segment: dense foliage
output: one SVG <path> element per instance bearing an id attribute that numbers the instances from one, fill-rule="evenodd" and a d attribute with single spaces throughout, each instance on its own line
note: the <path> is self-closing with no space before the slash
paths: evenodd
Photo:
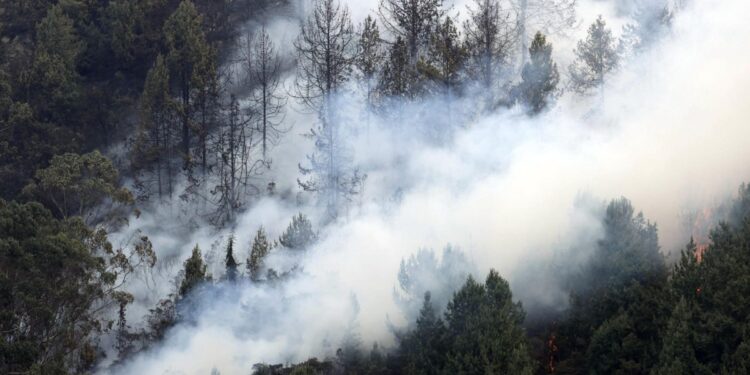
<path id="1" fill-rule="evenodd" d="M 509 284 L 493 270 L 489 274 L 484 283 L 478 283 L 470 276 L 465 283 L 453 296 L 442 318 L 433 305 L 429 291 L 425 294 L 422 307 L 413 330 L 399 334 L 399 347 L 385 354 L 375 344 L 368 358 L 360 354 L 355 357 L 348 353 L 359 348 L 344 348 L 337 350 L 337 357 L 322 362 L 316 359 L 290 367 L 259 364 L 254 367 L 254 374 L 311 373 L 317 374 L 342 373 L 381 374 L 457 374 L 500 373 L 531 374 L 534 367 L 522 326 L 524 314 L 521 304 L 513 302 Z"/>
<path id="2" fill-rule="evenodd" d="M 750 198 L 750 191 L 743 185 L 734 204 L 730 221 L 721 224 L 712 231 L 710 245 L 702 252 L 697 251 L 696 243 L 691 240 L 674 266 L 669 269 L 659 251 L 656 227 L 635 211 L 627 199 L 613 200 L 603 211 L 602 223 L 605 233 L 586 265 L 577 274 L 561 276 L 570 287 L 571 305 L 562 315 L 524 325 L 524 309 L 514 302 L 508 284 L 493 270 L 482 285 L 470 278 L 456 291 L 441 315 L 441 306 L 434 306 L 429 290 L 425 295 L 419 315 L 407 331 L 397 335 L 399 345 L 384 355 L 376 347 L 368 359 L 364 354 L 354 366 L 338 356 L 322 362 L 316 359 L 292 367 L 259 365 L 255 366 L 256 374 L 311 373 L 320 374 L 357 373 L 368 374 L 541 373 L 576 374 L 677 374 L 746 373 L 748 369 L 748 326 L 750 315 L 747 300 L 750 284 L 747 278 L 750 252 L 750 214 L 746 203 Z"/>
<path id="3" fill-rule="evenodd" d="M 147 238 L 140 239 L 132 256 L 120 249 L 114 249 L 106 238 L 106 231 L 88 229 L 79 216 L 58 221 L 48 210 L 36 203 L 21 204 L 0 200 L 0 323 L 4 336 L 0 349 L 0 369 L 6 373 L 31 371 L 44 374 L 50 373 L 85 372 L 97 362 L 101 355 L 97 342 L 97 334 L 112 329 L 112 321 L 108 317 L 109 310 L 132 302 L 132 296 L 121 290 L 122 280 L 142 265 L 153 266 L 156 260 Z"/>
<path id="4" fill-rule="evenodd" d="M 2 46 L 0 54 L 0 100 L 3 104 L 0 116 L 2 139 L 0 150 L 0 172 L 4 181 L 1 193 L 5 199 L 14 199 L 38 169 L 46 166 L 54 155 L 68 152 L 81 153 L 123 142 L 134 131 L 130 114 L 141 93 L 146 75 L 160 53 L 178 59 L 176 49 L 182 42 L 169 37 L 171 29 L 190 40 L 202 38 L 220 47 L 229 41 L 234 27 L 240 20 L 227 1 L 197 1 L 194 7 L 195 17 L 192 29 L 177 30 L 175 22 L 166 22 L 173 12 L 189 7 L 176 0 L 160 1 L 50 1 L 44 0 L 12 1 L 1 4 L 0 21 L 2 36 Z M 200 33 L 200 37 L 186 32 Z"/>
<path id="5" fill-rule="evenodd" d="M 37 0 L 4 2 L 0 14 L 0 177 L 3 181 L 0 198 L 18 200 L 24 187 L 59 154 L 85 154 L 97 150 L 114 159 L 120 174 L 129 179 L 135 198 L 144 204 L 171 202 L 176 198 L 202 208 L 194 213 L 220 226 L 234 221 L 238 213 L 266 190 L 256 179 L 272 167 L 271 150 L 291 128 L 284 122 L 289 96 L 317 115 L 319 121 L 306 127 L 315 147 L 305 162 L 299 163 L 299 187 L 310 192 L 335 220 L 364 188 L 366 176 L 354 162 L 351 147 L 339 136 L 358 122 L 342 111 L 337 94 L 350 93 L 353 85 L 362 89 L 366 106 L 365 127 L 374 115 L 400 119 L 404 106 L 430 96 L 445 101 L 435 115 L 437 128 L 456 128 L 453 103 L 466 95 L 485 96 L 481 107 L 488 110 L 520 104 L 536 115 L 550 106 L 563 88 L 546 29 L 573 25 L 569 1 L 521 2 L 508 9 L 497 0 L 478 0 L 468 6 L 468 19 L 461 25 L 440 0 L 386 0 L 359 26 L 353 24 L 347 5 L 335 0 L 317 0 L 306 6 L 283 0 L 143 0 L 135 1 Z M 598 19 L 575 51 L 579 59 L 571 67 L 571 85 L 582 90 L 601 86 L 621 58 L 603 18 Z M 296 56 L 283 55 L 264 24 L 270 16 L 288 17 L 300 8 L 305 9 L 294 45 Z M 635 37 L 668 21 L 666 16 L 629 27 L 630 43 L 643 43 Z M 287 75 L 295 77 L 292 87 L 284 89 L 283 80 Z M 447 138 L 436 129 L 427 131 L 443 142 Z M 533 38 L 525 34 L 532 25 L 539 25 Z M 522 46 L 520 66 L 514 59 L 518 46 Z"/>

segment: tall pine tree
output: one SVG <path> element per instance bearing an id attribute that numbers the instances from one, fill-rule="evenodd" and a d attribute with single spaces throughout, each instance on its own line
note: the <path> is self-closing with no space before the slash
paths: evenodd
<path id="1" fill-rule="evenodd" d="M 297 181 L 304 190 L 317 193 L 320 203 L 325 206 L 328 219 L 332 220 L 336 218 L 339 212 L 359 191 L 363 178 L 352 164 L 351 150 L 346 145 L 342 127 L 346 121 L 337 104 L 338 94 L 349 77 L 353 62 L 353 54 L 356 43 L 348 9 L 335 0 L 316 0 L 312 14 L 303 25 L 299 36 L 294 45 L 297 51 L 299 64 L 296 82 L 296 96 L 301 103 L 317 113 L 320 121 L 318 126 L 310 131 L 310 136 L 315 140 L 315 152 L 309 156 L 307 165 L 299 167 L 304 178 Z"/>
<path id="2" fill-rule="evenodd" d="M 181 124 L 181 137 L 180 150 L 184 159 L 183 168 L 189 172 L 192 168 L 191 151 L 191 140 L 193 133 L 191 123 L 196 109 L 194 101 L 195 95 L 206 89 L 209 79 L 214 74 L 210 61 L 212 54 L 202 29 L 202 18 L 195 6 L 190 0 L 183 0 L 175 11 L 165 22 L 163 30 L 168 50 L 167 59 L 177 99 L 177 111 Z"/>
<path id="3" fill-rule="evenodd" d="M 258 230 L 252 244 L 249 256 L 246 263 L 247 273 L 249 277 L 252 281 L 257 282 L 261 280 L 264 266 L 264 260 L 271 250 L 271 245 L 268 241 L 267 236 L 262 226 Z"/>
<path id="4" fill-rule="evenodd" d="M 155 192 L 158 199 L 172 196 L 174 189 L 174 180 L 177 167 L 173 165 L 176 150 L 175 149 L 176 134 L 174 116 L 174 106 L 169 91 L 169 72 L 163 57 L 159 54 L 154 65 L 148 73 L 140 101 L 139 124 L 131 152 L 132 162 L 136 178 L 136 186 L 142 199 L 151 199 Z"/>
<path id="5" fill-rule="evenodd" d="M 248 110 L 255 123 L 255 127 L 259 134 L 261 147 L 262 159 L 268 163 L 268 151 L 270 147 L 278 142 L 282 134 L 288 130 L 281 126 L 284 119 L 284 108 L 287 99 L 279 93 L 281 74 L 281 61 L 272 40 L 263 26 L 255 38 L 246 40 L 248 44 L 244 50 L 244 59 L 246 72 L 249 82 L 254 88 L 250 97 L 251 103 Z"/>
<path id="6" fill-rule="evenodd" d="M 367 122 L 369 127 L 369 117 L 375 106 L 377 91 L 377 77 L 385 60 L 385 55 L 377 21 L 368 15 L 361 27 L 358 44 L 357 53 L 355 60 L 355 65 L 359 73 L 360 82 L 365 93 L 365 99 L 367 115 Z"/>
<path id="7" fill-rule="evenodd" d="M 586 39 L 579 42 L 575 50 L 576 60 L 569 68 L 572 86 L 574 90 L 582 93 L 602 85 L 604 82 L 605 76 L 617 68 L 619 58 L 615 41 L 610 30 L 606 28 L 606 23 L 600 15 L 595 22 L 589 27 Z"/>
<path id="8" fill-rule="evenodd" d="M 431 35 L 444 13 L 442 0 L 381 0 L 378 10 L 384 24 L 392 34 L 402 39 L 407 47 L 408 62 L 414 69 L 429 43 Z"/>
<path id="9" fill-rule="evenodd" d="M 207 272 L 207 266 L 204 262 L 199 246 L 197 244 L 192 251 L 191 257 L 184 262 L 184 276 L 179 288 L 179 295 L 184 299 L 193 290 L 208 279 Z"/>
<path id="10" fill-rule="evenodd" d="M 548 43 L 545 36 L 538 31 L 529 49 L 530 61 L 524 65 L 521 77 L 522 79 L 519 85 L 514 88 L 514 96 L 516 100 L 525 106 L 531 114 L 537 114 L 543 111 L 550 103 L 554 97 L 555 91 L 559 82 L 559 74 L 556 63 L 552 59 L 552 45 Z"/>
<path id="11" fill-rule="evenodd" d="M 21 79 L 25 86 L 26 100 L 35 110 L 40 119 L 70 126 L 75 124 L 79 120 L 74 111 L 80 103 L 81 94 L 81 78 L 77 70 L 78 60 L 85 47 L 76 30 L 73 20 L 66 15 L 61 4 L 50 7 L 46 16 L 36 27 L 36 42 L 33 59 L 27 71 L 21 75 Z"/>
<path id="12" fill-rule="evenodd" d="M 234 244 L 235 240 L 234 238 L 234 234 L 231 234 L 228 240 L 226 251 L 225 261 L 226 275 L 227 280 L 232 281 L 236 281 L 238 274 L 238 264 L 234 257 Z"/>
<path id="13" fill-rule="evenodd" d="M 515 28 L 510 17 L 510 13 L 503 11 L 498 0 L 476 0 L 473 8 L 468 8 L 468 18 L 464 24 L 467 48 L 470 54 L 469 71 L 473 78 L 478 81 L 486 96 L 486 108 L 491 109 L 496 105 L 496 95 L 501 84 L 501 80 L 510 70 L 509 58 L 512 54 L 512 49 L 515 42 Z"/>

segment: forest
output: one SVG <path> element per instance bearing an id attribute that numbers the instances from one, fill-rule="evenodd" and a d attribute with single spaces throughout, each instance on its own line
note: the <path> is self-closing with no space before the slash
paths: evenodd
<path id="1" fill-rule="evenodd" d="M 1 0 L 0 5 L 0 333 L 0 374 L 13 374 L 725 374 L 750 374 L 750 184 L 750 99 L 748 3 L 743 0 L 101 0 Z"/>

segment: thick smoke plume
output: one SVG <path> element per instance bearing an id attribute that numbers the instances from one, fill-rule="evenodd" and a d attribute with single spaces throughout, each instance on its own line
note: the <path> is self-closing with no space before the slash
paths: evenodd
<path id="1" fill-rule="evenodd" d="M 122 374 L 161 373 L 209 374 L 214 367 L 225 374 L 248 373 L 255 362 L 290 362 L 332 354 L 347 336 L 355 336 L 368 348 L 374 341 L 387 346 L 394 342 L 391 326 L 405 326 L 409 319 L 394 298 L 400 262 L 423 247 L 440 251 L 449 243 L 460 247 L 482 275 L 492 267 L 512 281 L 525 303 L 545 306 L 564 302 L 553 279 L 546 285 L 521 285 L 525 261 L 551 258 L 561 249 L 580 248 L 581 252 L 600 235 L 598 217 L 588 207 L 624 195 L 648 218 L 658 224 L 663 253 L 675 251 L 690 239 L 682 216 L 730 195 L 750 174 L 749 123 L 750 53 L 743 42 L 750 33 L 746 17 L 750 12 L 750 3 L 744 0 L 696 1 L 676 15 L 671 32 L 652 48 L 628 61 L 596 96 L 585 98 L 564 95 L 550 111 L 531 119 L 519 109 L 501 110 L 491 114 L 478 114 L 471 94 L 455 104 L 458 127 L 428 114 L 441 113 L 446 103 L 439 99 L 406 106 L 400 122 L 376 120 L 366 130 L 359 117 L 357 100 L 346 94 L 341 100 L 352 113 L 348 139 L 356 162 L 369 174 L 364 192 L 340 220 L 322 227 L 318 244 L 296 260 L 303 269 L 298 276 L 275 285 L 220 285 L 192 299 L 190 318 L 170 330 L 163 342 L 118 367 L 101 371 Z M 206 227 L 187 233 L 165 226 L 165 217 L 149 212 L 131 224 L 151 237 L 163 263 L 162 273 L 136 285 L 137 302 L 129 312 L 130 321 L 138 321 L 156 300 L 174 290 L 171 282 L 195 243 L 213 255 L 212 274 L 222 276 L 222 248 L 229 231 L 216 232 Z M 266 197 L 244 213 L 233 228 L 243 260 L 255 231 L 262 225 L 276 238 L 294 214 L 305 211 L 319 225 L 316 206 L 297 203 L 294 172 L 278 173 L 273 177 L 280 191 L 291 191 L 286 197 Z M 308 129 L 313 117 L 290 113 L 295 129 L 275 150 L 274 160 L 288 171 L 301 160 L 307 140 L 299 135 Z M 279 253 L 271 265 L 290 262 Z M 452 141 L 433 132 L 450 133 Z M 555 50 L 564 56 L 569 50 Z"/>

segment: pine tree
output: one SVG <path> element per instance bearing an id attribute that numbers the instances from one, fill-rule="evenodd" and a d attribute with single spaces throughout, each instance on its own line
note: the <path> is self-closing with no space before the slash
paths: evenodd
<path id="1" fill-rule="evenodd" d="M 469 275 L 475 273 L 476 269 L 463 252 L 447 245 L 440 254 L 436 254 L 433 250 L 421 249 L 407 258 L 401 260 L 397 276 L 398 282 L 398 287 L 394 292 L 394 300 L 401 311 L 408 319 L 415 319 L 422 305 L 422 299 L 425 293 L 429 291 L 432 303 L 438 313 L 442 312 L 452 297 L 454 292 L 461 288 Z"/>
<path id="2" fill-rule="evenodd" d="M 129 1 L 110 1 L 106 9 L 106 14 L 108 23 L 108 27 L 111 31 L 109 37 L 110 47 L 118 64 L 121 69 L 127 69 L 128 65 L 132 64 L 137 61 L 138 54 L 143 52 L 137 50 L 138 42 L 141 42 L 142 35 L 139 31 L 145 26 L 145 16 L 142 11 L 144 8 L 135 2 Z"/>
<path id="3" fill-rule="evenodd" d="M 211 44 L 220 43 L 231 40 L 235 36 L 235 32 L 237 25 L 237 18 L 235 14 L 237 11 L 237 4 L 240 1 L 230 0 L 212 0 L 208 1 L 202 0 L 197 0 L 196 5 L 203 18 L 203 29 L 205 30 L 206 38 Z"/>
<path id="4" fill-rule="evenodd" d="M 516 22 L 516 28 L 518 35 L 518 42 L 521 67 L 525 66 L 530 57 L 530 50 L 527 42 L 529 38 L 528 32 L 535 30 L 546 34 L 559 33 L 564 33 L 575 25 L 576 21 L 576 8 L 577 0 L 510 0 L 510 6 L 515 14 Z"/>
<path id="5" fill-rule="evenodd" d="M 391 46 L 388 57 L 383 70 L 378 89 L 381 94 L 392 99 L 396 103 L 401 103 L 404 99 L 413 98 L 416 94 L 418 90 L 417 83 L 418 80 L 416 70 L 409 64 L 408 57 L 408 47 L 402 38 L 399 36 Z"/>
<path id="6" fill-rule="evenodd" d="M 50 56 L 54 56 L 62 60 L 63 64 L 71 69 L 75 68 L 76 61 L 85 45 L 77 34 L 75 29 L 73 20 L 66 15 L 62 6 L 57 5 L 49 8 L 46 17 L 36 26 L 36 46 L 38 51 L 42 51 Z"/>
<path id="7" fill-rule="evenodd" d="M 249 257 L 246 263 L 247 273 L 252 281 L 257 282 L 261 280 L 262 271 L 264 267 L 264 260 L 271 250 L 271 246 L 268 241 L 264 228 L 259 228 L 253 241 Z"/>
<path id="8" fill-rule="evenodd" d="M 214 130 L 218 127 L 221 120 L 221 88 L 215 64 L 215 51 L 209 48 L 204 57 L 200 60 L 194 75 L 192 84 L 195 88 L 193 96 L 195 118 L 192 122 L 197 138 L 196 158 L 200 164 L 200 170 L 202 179 L 207 181 L 209 170 L 209 137 Z"/>
<path id="9" fill-rule="evenodd" d="M 479 82 L 487 98 L 486 106 L 491 109 L 495 104 L 495 95 L 498 90 L 501 78 L 509 72 L 508 59 L 513 54 L 511 50 L 515 42 L 515 29 L 510 18 L 510 13 L 502 12 L 499 0 L 475 0 L 475 7 L 468 9 L 468 19 L 464 25 L 467 47 L 471 56 L 469 70 L 473 78 Z"/>
<path id="10" fill-rule="evenodd" d="M 207 266 L 204 262 L 202 257 L 200 248 L 196 245 L 193 250 L 191 257 L 184 262 L 184 277 L 180 285 L 179 294 L 183 299 L 193 290 L 208 279 L 207 274 Z"/>
<path id="11" fill-rule="evenodd" d="M 470 277 L 461 289 L 454 296 L 448 307 L 445 315 L 448 326 L 447 340 L 448 344 L 446 370 L 451 373 L 489 373 L 532 374 L 533 365 L 528 351 L 525 334 L 521 326 L 524 318 L 524 312 L 520 305 L 513 302 L 508 283 L 498 275 L 496 271 L 491 270 L 484 285 L 476 282 Z"/>
<path id="12" fill-rule="evenodd" d="M 750 314 L 750 254 L 747 250 L 747 243 L 750 243 L 750 219 L 747 210 L 748 191 L 743 185 L 739 192 L 739 196 L 730 210 L 732 223 L 721 223 L 711 231 L 710 238 L 711 242 L 698 261 L 694 251 L 694 244 L 690 244 L 676 268 L 671 281 L 675 295 L 686 301 L 691 319 L 687 329 L 692 341 L 693 354 L 701 365 L 700 370 L 707 369 L 711 373 L 740 373 L 747 367 L 748 339 L 748 329 L 747 318 Z M 679 357 L 681 363 L 676 363 L 660 361 L 665 368 L 674 368 L 679 369 L 679 365 L 689 366 L 690 357 Z M 680 337 L 672 338 L 666 333 L 664 344 L 674 340 L 672 351 L 680 350 Z M 686 312 L 676 310 L 671 318 L 675 324 L 685 320 Z M 664 358 L 668 357 L 672 352 L 666 352 Z"/>
<path id="13" fill-rule="evenodd" d="M 394 35 L 401 38 L 407 46 L 408 60 L 409 64 L 415 69 L 422 54 L 429 43 L 431 35 L 444 13 L 442 0 L 381 0 L 378 10 L 382 20 L 387 29 Z"/>
<path id="14" fill-rule="evenodd" d="M 300 31 L 300 35 L 294 43 L 298 56 L 299 67 L 295 83 L 296 95 L 302 103 L 312 110 L 317 112 L 325 123 L 333 122 L 332 97 L 348 79 L 354 59 L 353 55 L 355 44 L 353 29 L 348 8 L 333 0 L 316 0 L 312 13 L 302 26 Z"/>
<path id="15" fill-rule="evenodd" d="M 375 342 L 370 352 L 369 357 L 369 362 L 367 367 L 365 371 L 370 374 L 381 374 L 386 373 L 388 369 L 386 359 L 387 359 L 386 354 L 380 345 L 376 342 Z"/>
<path id="16" fill-rule="evenodd" d="M 226 276 L 227 280 L 231 281 L 235 281 L 237 279 L 238 271 L 238 264 L 235 259 L 233 252 L 234 240 L 234 236 L 235 235 L 231 234 L 228 240 L 226 251 L 225 263 L 226 271 Z"/>
<path id="17" fill-rule="evenodd" d="M 36 27 L 36 46 L 31 67 L 20 77 L 25 85 L 26 101 L 31 104 L 41 119 L 62 124 L 75 124 L 76 118 L 73 111 L 80 103 L 81 89 L 80 84 L 81 78 L 78 73 L 77 66 L 78 60 L 85 46 L 76 32 L 73 21 L 64 12 L 60 4 L 50 7 L 46 16 Z"/>
<path id="18" fill-rule="evenodd" d="M 619 46 L 619 52 L 624 55 L 629 55 L 641 53 L 650 47 L 661 37 L 666 34 L 671 26 L 673 14 L 670 10 L 667 0 L 655 0 L 647 2 L 641 1 L 636 3 L 634 10 L 630 18 L 634 21 L 624 26 Z"/>
<path id="19" fill-rule="evenodd" d="M 211 63 L 212 53 L 206 41 L 201 27 L 202 19 L 195 6 L 190 0 L 183 0 L 175 11 L 165 22 L 163 30 L 168 50 L 167 60 L 169 64 L 171 76 L 176 88 L 177 104 L 178 113 L 181 121 L 181 144 L 180 148 L 184 159 L 184 168 L 189 172 L 192 167 L 190 142 L 192 137 L 191 126 L 195 104 L 193 100 L 196 93 L 206 89 L 205 85 L 214 74 Z"/>
<path id="20" fill-rule="evenodd" d="M 701 288 L 705 281 L 703 280 L 701 267 L 697 257 L 697 246 L 694 239 L 691 237 L 690 241 L 684 250 L 681 251 L 680 258 L 674 266 L 672 271 L 671 286 L 672 289 L 679 297 L 693 299 Z"/>
<path id="21" fill-rule="evenodd" d="M 596 374 L 615 373 L 620 372 L 626 369 L 635 370 L 641 370 L 639 364 L 630 360 L 632 348 L 627 341 L 634 337 L 631 319 L 627 313 L 619 313 L 603 322 L 593 333 L 589 344 L 586 351 L 586 359 L 588 371 Z"/>
<path id="22" fill-rule="evenodd" d="M 625 198 L 621 198 L 611 201 L 606 208 L 603 220 L 604 238 L 597 243 L 596 255 L 587 266 L 593 276 L 600 279 L 589 280 L 588 285 L 601 285 L 599 280 L 607 280 L 609 287 L 621 287 L 634 279 L 645 282 L 653 278 L 663 278 L 666 274 L 666 266 L 659 247 L 657 226 L 644 218 L 643 213 L 637 213 L 629 200 Z"/>
<path id="23" fill-rule="evenodd" d="M 745 221 L 750 215 L 750 185 L 743 183 L 738 189 L 736 196 L 737 197 L 734 201 L 731 209 L 728 215 L 727 222 L 735 228 L 743 228 Z"/>
<path id="24" fill-rule="evenodd" d="M 0 55 L 0 125 L 5 129 L 5 125 L 9 122 L 11 113 L 11 108 L 14 103 L 12 96 L 12 88 L 9 82 L 9 78 L 2 64 L 2 55 Z M 0 50 L 0 54 L 3 52 Z"/>
<path id="25" fill-rule="evenodd" d="M 659 362 L 651 373 L 658 375 L 697 374 L 711 374 L 712 372 L 697 360 L 695 353 L 695 345 L 693 335 L 693 326 L 694 322 L 691 310 L 691 303 L 682 297 L 675 307 L 669 319 L 668 325 L 664 333 L 663 343 L 659 357 Z"/>
<path id="26" fill-rule="evenodd" d="M 254 130 L 250 121 L 243 113 L 240 108 L 239 102 L 236 96 L 231 95 L 228 109 L 215 138 L 214 150 L 216 154 L 217 164 L 216 172 L 218 180 L 211 192 L 214 197 L 214 202 L 216 209 L 211 220 L 218 225 L 235 220 L 237 211 L 242 208 L 246 197 L 254 188 L 250 182 L 251 177 L 260 173 L 263 166 L 262 160 L 258 160 L 254 157 L 253 138 Z"/>
<path id="27" fill-rule="evenodd" d="M 602 85 L 605 79 L 605 76 L 617 68 L 619 57 L 616 48 L 615 41 L 610 30 L 606 28 L 606 23 L 600 15 L 595 22 L 588 28 L 588 35 L 586 39 L 579 42 L 575 51 L 577 59 L 569 68 L 573 89 L 581 93 Z"/>
<path id="28" fill-rule="evenodd" d="M 348 79 L 353 62 L 352 54 L 355 44 L 353 31 L 348 9 L 334 0 L 317 0 L 312 13 L 302 27 L 300 35 L 294 44 L 298 54 L 299 67 L 296 82 L 296 95 L 300 102 L 318 114 L 320 122 L 309 134 L 315 141 L 315 152 L 308 156 L 308 165 L 299 167 L 304 180 L 298 179 L 298 183 L 304 190 L 317 193 L 320 203 L 325 205 L 328 220 L 332 220 L 336 218 L 340 209 L 358 193 L 364 178 L 351 163 L 353 157 L 342 136 L 343 114 L 337 110 L 336 95 Z"/>
<path id="29" fill-rule="evenodd" d="M 485 282 L 489 310 L 483 312 L 483 317 L 488 320 L 486 328 L 491 329 L 497 329 L 496 338 L 491 338 L 492 342 L 487 345 L 487 352 L 494 353 L 494 363 L 489 366 L 496 368 L 498 373 L 504 373 L 531 374 L 534 366 L 529 355 L 523 323 L 525 318 L 525 313 L 520 302 L 513 302 L 513 297 L 509 283 L 494 270 L 490 270 Z"/>
<path id="30" fill-rule="evenodd" d="M 175 168 L 173 164 L 175 134 L 173 116 L 173 103 L 169 94 L 169 73 L 163 57 L 159 54 L 154 65 L 148 73 L 140 100 L 139 125 L 131 154 L 133 167 L 136 172 L 136 182 L 141 198 L 146 199 L 151 198 L 154 188 L 159 199 L 172 196 L 173 190 Z"/>
<path id="31" fill-rule="evenodd" d="M 359 72 L 361 81 L 366 97 L 366 109 L 368 113 L 368 122 L 369 120 L 369 114 L 374 108 L 377 92 L 376 88 L 377 76 L 385 59 L 379 28 L 376 19 L 375 21 L 369 14 L 364 21 L 361 28 L 356 59 L 355 64 Z"/>
<path id="32" fill-rule="evenodd" d="M 425 292 L 422 307 L 419 313 L 414 331 L 407 333 L 401 340 L 399 344 L 399 353 L 403 358 L 401 368 L 402 373 L 413 374 L 431 374 L 440 373 L 444 366 L 446 360 L 445 356 L 448 343 L 446 339 L 446 328 L 433 305 L 430 292 Z"/>
<path id="33" fill-rule="evenodd" d="M 446 96 L 448 101 L 448 111 L 450 116 L 450 103 L 462 79 L 461 75 L 464 69 L 466 60 L 468 56 L 468 52 L 461 41 L 459 32 L 454 22 L 450 17 L 446 17 L 444 21 L 437 26 L 432 36 L 428 56 L 420 65 L 422 72 L 430 79 L 438 84 L 439 92 Z"/>
<path id="34" fill-rule="evenodd" d="M 556 65 L 552 59 L 552 45 L 547 42 L 545 36 L 539 32 L 537 32 L 529 50 L 530 56 L 530 61 L 525 64 L 522 73 L 522 82 L 514 88 L 514 97 L 521 103 L 526 106 L 531 114 L 538 114 L 548 106 L 554 95 L 554 92 L 559 82 L 559 74 Z"/>
<path id="35" fill-rule="evenodd" d="M 610 202 L 603 211 L 602 218 L 603 236 L 577 276 L 571 277 L 568 282 L 571 286 L 571 305 L 567 313 L 568 318 L 559 325 L 558 345 L 562 348 L 559 367 L 570 372 L 615 373 L 623 372 L 638 373 L 649 372 L 659 359 L 660 334 L 666 327 L 666 322 L 671 310 L 666 268 L 658 243 L 657 227 L 634 210 L 628 199 L 622 198 Z"/>
<path id="36" fill-rule="evenodd" d="M 292 222 L 282 234 L 279 239 L 279 244 L 284 247 L 291 250 L 305 250 L 317 240 L 317 235 L 313 230 L 311 223 L 307 217 L 300 213 L 292 218 Z"/>
<path id="37" fill-rule="evenodd" d="M 251 97 L 251 104 L 248 110 L 252 118 L 256 119 L 256 127 L 260 135 L 261 150 L 264 162 L 268 157 L 268 150 L 272 144 L 276 144 L 286 129 L 282 128 L 283 116 L 283 109 L 286 103 L 286 99 L 278 93 L 280 83 L 281 61 L 273 43 L 265 28 L 262 27 L 255 39 L 247 38 L 247 44 L 243 50 L 246 73 L 250 84 L 254 87 Z"/>
<path id="38" fill-rule="evenodd" d="M 336 351 L 336 362 L 343 372 L 344 373 L 357 373 L 359 369 L 363 366 L 364 358 L 362 351 L 362 341 L 358 331 L 358 327 L 355 320 L 351 320 L 345 330 L 339 347 Z M 355 313 L 360 308 L 355 298 L 353 299 Z"/>
<path id="39" fill-rule="evenodd" d="M 2 15 L 2 20 L 6 29 L 10 32 L 21 34 L 33 31 L 34 26 L 38 24 L 40 20 L 44 18 L 52 2 L 48 0 L 4 0 L 3 5 L 4 11 Z"/>

